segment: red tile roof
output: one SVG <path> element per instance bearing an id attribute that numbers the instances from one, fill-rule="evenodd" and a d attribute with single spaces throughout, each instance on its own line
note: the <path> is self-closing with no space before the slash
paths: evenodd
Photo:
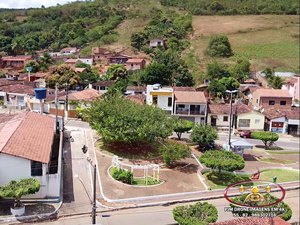
<path id="1" fill-rule="evenodd" d="M 289 77 L 291 78 L 286 78 L 283 83 L 286 84 L 294 84 L 298 82 L 296 81 L 300 78 L 294 77 Z"/>
<path id="2" fill-rule="evenodd" d="M 145 92 L 146 90 L 146 86 L 129 86 L 128 85 L 127 90 L 137 91 L 141 92 Z"/>
<path id="3" fill-rule="evenodd" d="M 248 83 L 255 83 L 257 82 L 253 79 L 248 79 L 243 82 L 243 83 L 247 84 Z"/>
<path id="4" fill-rule="evenodd" d="M 268 108 L 263 111 L 263 113 L 267 118 L 271 120 L 276 118 L 285 117 L 288 119 L 300 120 L 300 109 L 298 108 L 293 109 L 293 108 L 289 110 L 285 110 L 274 108 Z"/>
<path id="5" fill-rule="evenodd" d="M 251 217 L 247 217 L 245 218 L 240 218 L 226 221 L 213 223 L 210 223 L 210 225 L 289 225 L 291 224 L 278 217 L 270 218 L 265 218 Z"/>
<path id="6" fill-rule="evenodd" d="M 174 86 L 173 89 L 175 91 L 196 91 L 195 88 L 191 87 L 182 87 Z"/>
<path id="7" fill-rule="evenodd" d="M 208 107 L 208 113 L 218 115 L 226 114 L 230 114 L 230 104 L 209 104 Z M 249 106 L 241 103 L 237 103 L 239 104 L 233 104 L 232 109 L 233 114 L 239 114 L 248 113 L 254 110 Z"/>
<path id="8" fill-rule="evenodd" d="M 25 113 L 19 114 L 9 120 L 5 121 L 0 128 L 0 153 L 3 153 L 27 159 L 44 163 L 48 163 L 50 160 L 55 124 L 55 118 L 31 112 L 27 112 Z"/>
<path id="9" fill-rule="evenodd" d="M 124 97 L 138 104 L 142 105 L 144 104 L 146 99 L 145 95 L 141 94 L 137 94 L 139 95 L 131 95 Z"/>
<path id="10" fill-rule="evenodd" d="M 30 60 L 33 58 L 30 56 L 10 56 L 6 57 L 2 57 L 2 60 L 5 61 L 23 61 Z"/>
<path id="11" fill-rule="evenodd" d="M 183 91 L 174 91 L 175 98 L 175 102 L 178 104 L 183 103 L 207 103 L 207 100 L 203 92 L 199 92 Z"/>
<path id="12" fill-rule="evenodd" d="M 77 101 L 91 101 L 96 99 L 101 96 L 99 92 L 97 90 L 93 89 L 86 89 L 81 91 L 69 93 L 68 98 L 68 100 Z M 64 99 L 67 97 L 65 96 L 64 96 L 59 99 Z"/>
<path id="13" fill-rule="evenodd" d="M 275 89 L 258 89 L 252 94 L 254 94 L 259 97 L 278 97 L 282 98 L 283 97 L 287 97 L 292 98 L 287 90 Z"/>
<path id="14" fill-rule="evenodd" d="M 23 83 L 23 81 L 15 80 L 8 80 L 4 78 L 1 78 L 0 81 L 0 87 L 5 86 L 13 85 Z"/>
<path id="15" fill-rule="evenodd" d="M 127 59 L 129 60 L 125 63 L 130 63 L 128 64 L 133 63 L 141 63 L 146 60 L 142 59 L 143 58 L 134 58 L 132 59 Z"/>
<path id="16" fill-rule="evenodd" d="M 19 84 L 12 85 L 2 86 L 0 87 L 0 91 L 1 91 L 9 93 L 23 94 L 32 95 L 33 97 L 34 93 L 34 89 L 33 86 L 29 85 L 26 85 L 18 83 Z"/>

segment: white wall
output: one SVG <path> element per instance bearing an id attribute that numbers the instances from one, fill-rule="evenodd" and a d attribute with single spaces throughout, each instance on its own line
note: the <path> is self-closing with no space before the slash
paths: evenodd
<path id="1" fill-rule="evenodd" d="M 238 122 L 241 119 L 250 119 L 250 126 L 249 128 L 241 127 L 243 128 L 237 127 L 237 128 L 237 129 L 246 130 L 264 130 L 264 128 L 265 116 L 262 114 L 258 112 L 253 111 L 249 113 L 246 113 L 238 115 Z M 239 123 L 237 123 L 237 126 L 238 126 Z"/>
<path id="2" fill-rule="evenodd" d="M 229 115 L 221 114 L 223 115 L 212 115 L 216 117 L 217 117 L 216 122 L 216 126 L 223 127 L 229 127 Z M 208 118 L 207 123 L 210 124 L 211 124 L 211 118 L 212 114 L 208 114 Z M 224 116 L 227 116 L 228 120 L 224 122 L 223 119 Z"/>
<path id="3" fill-rule="evenodd" d="M 2 153 L 0 153 L 0 186 L 3 185 L 7 184 L 9 181 L 13 180 L 17 180 L 25 178 L 31 178 L 31 164 L 30 160 L 22 159 L 24 158 L 17 157 Z"/>
<path id="4" fill-rule="evenodd" d="M 79 60 L 86 64 L 91 65 L 93 64 L 93 58 L 79 58 Z"/>
<path id="5" fill-rule="evenodd" d="M 168 96 L 158 96 L 157 106 L 160 108 L 164 110 L 172 111 L 173 106 L 173 102 L 172 100 L 172 105 L 170 106 L 168 106 L 168 98 L 171 97 L 172 99 L 172 95 Z"/>

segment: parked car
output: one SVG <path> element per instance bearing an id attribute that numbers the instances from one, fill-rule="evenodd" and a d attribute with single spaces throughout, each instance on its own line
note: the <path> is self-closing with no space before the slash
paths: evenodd
<path id="1" fill-rule="evenodd" d="M 251 138 L 251 131 L 244 131 L 240 133 L 240 137 L 245 138 Z"/>

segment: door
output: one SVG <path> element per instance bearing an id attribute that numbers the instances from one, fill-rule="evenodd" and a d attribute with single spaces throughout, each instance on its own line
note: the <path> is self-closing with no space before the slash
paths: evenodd
<path id="1" fill-rule="evenodd" d="M 211 126 L 215 127 L 216 126 L 217 118 L 212 116 L 211 117 Z"/>

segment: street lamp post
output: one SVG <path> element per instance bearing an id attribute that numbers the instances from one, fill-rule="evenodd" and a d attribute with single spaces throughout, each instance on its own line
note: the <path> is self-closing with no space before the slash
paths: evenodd
<path id="1" fill-rule="evenodd" d="M 232 95 L 233 93 L 237 93 L 238 91 L 239 90 L 235 90 L 229 91 L 231 90 L 226 90 L 226 93 L 230 93 L 230 111 L 229 126 L 229 134 L 228 145 L 230 150 L 231 146 L 231 137 L 232 121 Z"/>

